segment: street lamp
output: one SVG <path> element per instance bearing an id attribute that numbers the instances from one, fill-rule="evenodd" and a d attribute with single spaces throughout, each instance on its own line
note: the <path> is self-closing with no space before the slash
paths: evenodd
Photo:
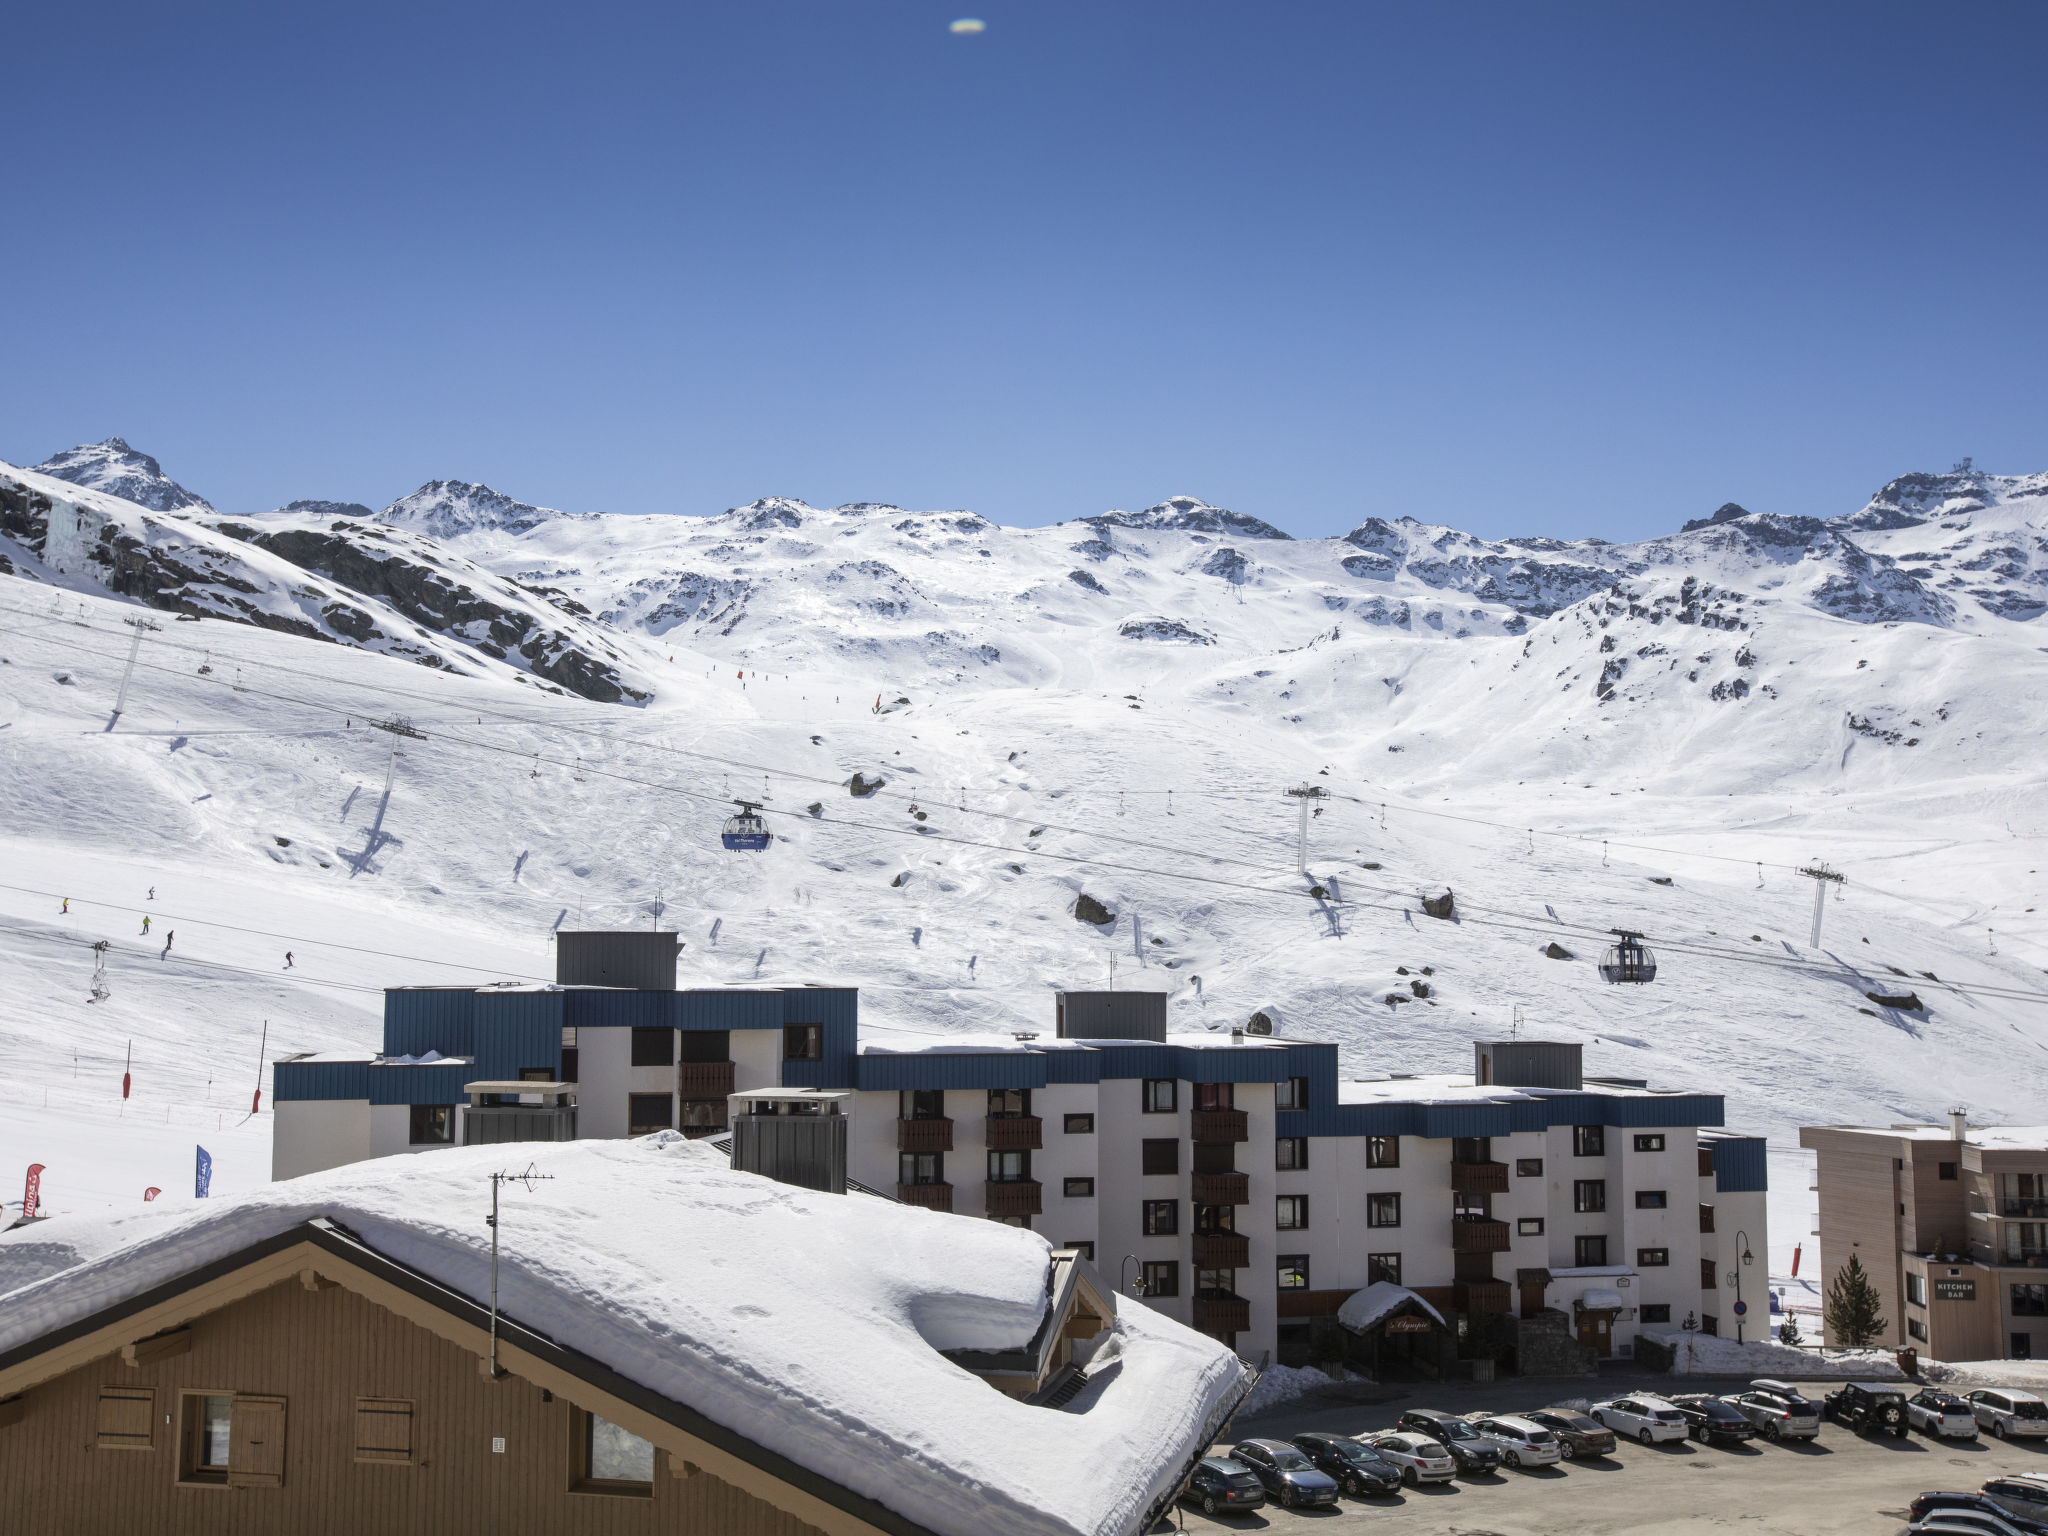
<path id="1" fill-rule="evenodd" d="M 1738 1343 L 1744 1342 L 1744 1321 L 1748 1307 L 1742 1296 L 1742 1268 L 1754 1264 L 1754 1256 L 1750 1249 L 1745 1231 L 1737 1231 L 1736 1240 L 1741 1249 L 1739 1265 L 1729 1272 L 1729 1283 L 1736 1289 L 1736 1299 L 1733 1309 L 1737 1323 Z"/>
<path id="2" fill-rule="evenodd" d="M 1120 1267 L 1120 1283 L 1133 1297 L 1141 1298 L 1145 1295 L 1146 1287 L 1143 1277 L 1142 1263 L 1137 1256 L 1126 1254 Z M 1140 1278 L 1135 1282 L 1124 1284 L 1131 1264 L 1140 1264 Z"/>

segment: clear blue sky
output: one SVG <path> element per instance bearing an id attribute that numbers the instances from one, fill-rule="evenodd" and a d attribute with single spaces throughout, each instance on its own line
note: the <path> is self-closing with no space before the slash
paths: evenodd
<path id="1" fill-rule="evenodd" d="M 1402 513 L 1494 534 L 1645 536 L 1733 499 L 1757 510 L 1833 515 L 1906 469 L 2048 470 L 2048 6 L 2024 4 L 1412 4 L 1006 0 L 963 11 L 909 0 L 645 5 L 86 4 L 7 7 L 0 165 L 10 206 L 0 245 L 0 457 L 19 463 L 119 433 L 225 510 L 258 511 L 301 496 L 383 503 L 433 477 L 480 479 L 521 498 L 578 510 L 713 512 L 763 494 L 974 509 L 1007 523 L 1042 523 L 1191 492 L 1311 536 Z"/>

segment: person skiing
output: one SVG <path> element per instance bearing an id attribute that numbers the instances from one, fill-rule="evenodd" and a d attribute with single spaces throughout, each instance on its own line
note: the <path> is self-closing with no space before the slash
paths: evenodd
<path id="1" fill-rule="evenodd" d="M 151 920 L 148 915 L 144 915 L 142 922 L 142 926 L 141 933 L 146 936 L 150 933 Z"/>
<path id="2" fill-rule="evenodd" d="M 294 962 L 292 951 L 285 952 L 285 964 L 284 968 L 289 969 L 293 968 Z"/>
<path id="3" fill-rule="evenodd" d="M 154 900 L 155 893 L 154 886 L 148 888 L 148 898 L 151 902 Z"/>
<path id="4" fill-rule="evenodd" d="M 68 914 L 69 908 L 69 900 L 67 896 L 62 899 L 61 914 Z"/>
<path id="5" fill-rule="evenodd" d="M 174 930 L 168 933 L 162 956 L 167 957 L 171 951 L 175 936 Z"/>

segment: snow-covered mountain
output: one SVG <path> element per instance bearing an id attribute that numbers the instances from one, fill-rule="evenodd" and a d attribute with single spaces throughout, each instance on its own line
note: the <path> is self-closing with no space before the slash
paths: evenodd
<path id="1" fill-rule="evenodd" d="M 1226 1027 L 1262 1010 L 1288 1031 L 1340 1041 L 1353 1073 L 1456 1069 L 1474 1037 L 1512 1024 L 1586 1042 L 1594 1071 L 1724 1088 L 1735 1120 L 1784 1140 L 1802 1119 L 1927 1117 L 1963 1101 L 1982 1119 L 2029 1117 L 2048 1086 L 2048 929 L 2037 912 L 2048 815 L 2038 743 L 2048 726 L 2048 476 L 1907 475 L 1841 517 L 1718 512 L 1641 543 L 1482 538 L 1405 519 L 1365 518 L 1344 538 L 1309 540 L 1187 496 L 1042 529 L 1004 529 L 972 513 L 766 499 L 710 517 L 557 513 L 464 482 L 438 481 L 380 511 L 312 500 L 256 515 L 152 509 L 39 472 L 0 467 L 0 813 L 7 831 L 0 974 L 17 1005 L 0 1023 L 18 1103 L 51 1102 L 0 1134 L 0 1154 L 79 1166 L 136 1173 L 228 1073 L 250 1075 L 266 1018 L 271 1052 L 375 1040 L 375 988 L 403 982 L 548 974 L 554 926 L 659 919 L 683 932 L 693 979 L 828 978 L 859 983 L 869 1027 L 1043 1028 L 1054 986 L 1115 984 L 1168 990 L 1176 1027 Z M 1665 971 L 1650 989 L 1605 988 L 1589 967 L 1610 928 L 1631 926 L 1664 947 Z M 759 857 L 723 853 L 717 825 L 735 797 L 764 799 L 777 842 Z M 1816 949 L 1802 864 L 1820 857 L 1849 873 Z M 104 1095 L 132 1035 L 152 1131 Z M 217 1107 L 222 1156 L 261 1176 L 260 1116 L 240 1135 Z M 122 716 L 110 720 L 142 603 L 180 618 L 144 635 Z M 1445 883 L 1458 893 L 1456 922 L 1423 916 L 1415 893 Z M 1322 787 L 1298 871 L 1294 786 Z M 92 938 L 108 938 L 109 999 L 88 1004 Z M 364 730 L 401 713 L 418 736 Z M 1083 893 L 1112 920 L 1075 921 Z"/>

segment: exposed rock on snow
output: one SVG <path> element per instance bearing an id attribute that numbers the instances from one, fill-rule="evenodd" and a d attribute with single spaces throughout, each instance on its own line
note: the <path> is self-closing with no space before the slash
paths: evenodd
<path id="1" fill-rule="evenodd" d="M 209 503 L 164 475 L 157 460 L 134 450 L 120 437 L 111 437 L 100 443 L 78 446 L 55 455 L 34 468 L 39 473 L 130 502 L 152 511 L 165 512 L 184 510 L 211 511 Z"/>

